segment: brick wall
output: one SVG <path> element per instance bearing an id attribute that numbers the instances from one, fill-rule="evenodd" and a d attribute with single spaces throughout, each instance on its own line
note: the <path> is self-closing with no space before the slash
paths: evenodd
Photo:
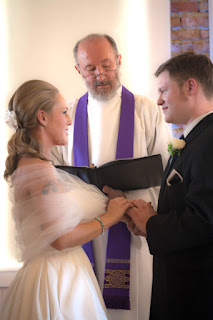
<path id="1" fill-rule="evenodd" d="M 171 55 L 173 56 L 185 51 L 192 51 L 205 54 L 209 57 L 209 30 L 208 7 L 208 0 L 192 1 L 188 0 L 178 0 L 180 1 L 171 0 Z"/>
<path id="2" fill-rule="evenodd" d="M 174 56 L 182 52 L 189 51 L 193 51 L 199 53 L 205 54 L 208 56 L 210 55 L 209 34 L 209 28 L 208 5 L 208 0 L 192 1 L 194 0 L 181 0 L 177 1 L 173 0 L 169 0 L 171 1 L 171 56 Z M 172 131 L 173 137 L 179 138 L 183 132 L 184 129 L 182 125 L 176 125 L 172 124 Z"/>

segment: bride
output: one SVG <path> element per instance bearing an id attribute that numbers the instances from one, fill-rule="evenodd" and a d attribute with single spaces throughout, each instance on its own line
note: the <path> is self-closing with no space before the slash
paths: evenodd
<path id="1" fill-rule="evenodd" d="M 106 310 L 98 284 L 90 263 L 81 246 L 98 236 L 121 219 L 126 210 L 132 206 L 124 197 L 116 198 L 110 201 L 107 208 L 107 197 L 94 186 L 86 184 L 78 178 L 54 167 L 49 160 L 51 149 L 54 145 L 66 145 L 68 138 L 68 129 L 71 124 L 71 120 L 67 112 L 67 106 L 63 97 L 54 86 L 46 82 L 38 80 L 32 80 L 25 83 L 18 88 L 10 100 L 7 112 L 7 123 L 16 130 L 8 143 L 8 154 L 4 176 L 11 187 L 11 200 L 13 204 L 12 212 L 16 227 L 16 238 L 18 245 L 17 260 L 23 262 L 23 266 L 17 274 L 9 289 L 0 311 L 0 320 L 80 319 L 97 320 L 107 319 Z"/>

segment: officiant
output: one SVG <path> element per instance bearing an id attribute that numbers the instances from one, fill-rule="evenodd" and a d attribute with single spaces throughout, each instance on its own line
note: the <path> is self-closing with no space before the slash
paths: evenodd
<path id="1" fill-rule="evenodd" d="M 113 38 L 108 35 L 96 34 L 90 34 L 76 43 L 73 51 L 76 63 L 75 68 L 82 78 L 88 91 L 83 97 L 69 102 L 69 114 L 73 123 L 69 136 L 68 147 L 56 147 L 52 152 L 52 158 L 55 165 L 89 166 L 93 164 L 99 166 L 116 159 L 144 157 L 161 153 L 164 167 L 168 158 L 167 145 L 171 135 L 160 107 L 154 102 L 145 96 L 135 95 L 121 85 L 120 73 L 121 63 L 121 55 Z M 97 278 L 107 307 L 110 320 L 149 319 L 149 315 L 152 280 L 152 257 L 149 252 L 146 239 L 142 237 L 131 235 L 125 224 L 121 222 L 91 243 L 88 244 L 86 250 L 94 267 Z M 156 208 L 159 194 L 159 185 L 141 190 L 132 190 L 125 193 L 128 199 L 142 198 L 152 203 L 153 207 Z M 106 187 L 104 191 L 110 195 L 111 189 Z"/>

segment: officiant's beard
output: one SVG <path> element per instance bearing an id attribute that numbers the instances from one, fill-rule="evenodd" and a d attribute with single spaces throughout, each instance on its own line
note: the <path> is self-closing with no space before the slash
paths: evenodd
<path id="1" fill-rule="evenodd" d="M 102 81 L 96 80 L 92 82 L 87 82 L 85 79 L 86 88 L 87 86 L 88 91 L 94 99 L 100 101 L 105 102 L 110 100 L 115 96 L 118 89 L 121 85 L 120 78 L 120 72 L 118 69 L 115 73 L 114 78 L 113 80 L 108 80 L 106 79 Z M 103 85 L 109 85 L 106 87 L 102 87 L 104 88 L 97 87 L 102 84 Z"/>

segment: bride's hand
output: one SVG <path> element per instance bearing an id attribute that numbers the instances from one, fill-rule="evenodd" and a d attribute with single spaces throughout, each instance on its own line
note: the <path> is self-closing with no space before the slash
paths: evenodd
<path id="1" fill-rule="evenodd" d="M 132 207 L 133 206 L 131 202 L 129 202 L 126 198 L 122 197 L 118 197 L 111 200 L 110 201 L 108 206 L 107 211 L 106 213 L 111 216 L 114 221 L 114 223 L 116 223 L 121 220 L 122 217 L 125 213 L 127 209 Z"/>

